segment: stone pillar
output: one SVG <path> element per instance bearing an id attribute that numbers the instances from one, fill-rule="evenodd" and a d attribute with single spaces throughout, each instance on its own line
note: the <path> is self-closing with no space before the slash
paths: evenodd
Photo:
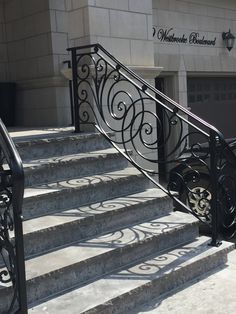
<path id="1" fill-rule="evenodd" d="M 130 65 L 154 66 L 154 59 L 152 33 L 152 0 L 148 0 L 144 1 L 140 0 L 83 0 L 67 0 L 67 5 L 69 12 L 69 36 L 71 45 L 76 46 L 92 43 L 99 43 L 105 47 L 112 54 L 125 64 Z"/>
<path id="2" fill-rule="evenodd" d="M 113 0 L 109 1 L 105 0 L 88 0 L 84 1 L 78 0 L 67 0 L 67 6 L 69 13 L 69 37 L 71 46 L 79 46 L 87 44 L 99 43 L 105 47 L 108 51 L 126 65 L 144 66 L 153 66 L 154 62 L 153 49 L 153 45 L 151 33 L 152 29 L 152 1 L 137 1 L 127 0 L 117 1 Z"/>
<path id="3" fill-rule="evenodd" d="M 66 9 L 64 0 L 9 0 L 5 2 L 5 11 L 4 9 L 6 32 L 6 42 L 8 54 L 8 63 L 9 69 L 8 76 L 8 80 L 17 83 L 17 87 L 16 124 L 27 126 L 67 125 L 70 121 L 68 84 L 62 77 L 59 70 L 60 64 L 63 58 L 68 56 L 66 49 L 68 45 L 68 38 L 66 20 Z"/>
<path id="4" fill-rule="evenodd" d="M 0 37 L 0 51 L 3 55 L 0 63 L 2 79 L 16 82 L 18 87 L 16 114 L 16 124 L 27 126 L 45 126 L 49 125 L 56 126 L 70 124 L 70 109 L 68 83 L 60 73 L 63 61 L 70 58 L 66 50 L 69 46 L 74 46 L 99 42 L 116 57 L 127 65 L 149 67 L 154 65 L 154 60 L 152 34 L 152 0 L 95 0 L 7 0 L 3 11 L 5 18 L 4 24 L 6 31 L 3 45 Z"/>

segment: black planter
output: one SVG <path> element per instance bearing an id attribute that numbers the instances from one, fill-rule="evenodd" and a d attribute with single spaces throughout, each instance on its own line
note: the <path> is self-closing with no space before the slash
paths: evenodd
<path id="1" fill-rule="evenodd" d="M 8 82 L 3 82 L 1 83 L 0 84 L 0 117 L 6 126 L 14 126 L 15 111 L 16 91 L 16 83 Z"/>

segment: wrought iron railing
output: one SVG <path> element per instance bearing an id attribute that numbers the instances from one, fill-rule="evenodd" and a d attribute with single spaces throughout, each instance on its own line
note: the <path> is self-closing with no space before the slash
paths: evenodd
<path id="1" fill-rule="evenodd" d="M 212 245 L 219 245 L 219 234 L 233 235 L 235 231 L 235 208 L 236 198 L 234 194 L 235 180 L 232 174 L 236 166 L 236 158 L 220 132 L 214 127 L 189 111 L 146 82 L 115 58 L 99 44 L 69 48 L 72 60 L 73 97 L 75 124 L 75 131 L 79 132 L 95 126 L 129 162 L 137 168 L 157 186 L 173 198 L 175 205 L 183 210 L 191 213 L 204 223 L 208 225 L 212 233 Z M 165 171 L 168 184 L 160 182 L 157 176 L 160 168 Z M 108 136 L 111 132 L 116 135 L 112 137 Z"/>
<path id="2" fill-rule="evenodd" d="M 22 205 L 24 189 L 24 174 L 21 159 L 12 140 L 9 135 L 8 132 L 0 118 L 0 288 L 5 288 L 7 292 L 6 298 L 0 305 L 0 313 L 18 313 L 23 314 L 27 313 L 26 281 L 25 276 L 24 251 L 22 225 Z"/>

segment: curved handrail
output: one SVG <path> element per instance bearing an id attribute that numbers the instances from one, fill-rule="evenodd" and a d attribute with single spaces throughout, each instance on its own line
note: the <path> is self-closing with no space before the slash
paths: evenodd
<path id="1" fill-rule="evenodd" d="M 7 313 L 11 313 L 16 310 L 23 314 L 27 313 L 26 281 L 25 276 L 24 248 L 23 241 L 22 218 L 22 208 L 24 189 L 24 174 L 22 162 L 14 143 L 1 119 L 0 120 L 0 138 L 1 160 L 1 172 L 0 176 L 1 180 L 0 191 L 0 197 L 1 207 L 5 211 L 1 211 L 0 220 L 1 230 L 0 232 L 1 248 L 4 248 L 8 256 L 8 261 L 5 265 L 5 273 L 0 276 L 0 282 L 11 282 L 13 290 L 13 295 L 12 300 L 9 300 L 9 308 L 7 309 Z M 14 242 L 10 237 L 10 232 L 14 232 Z"/>
<path id="2" fill-rule="evenodd" d="M 208 221 L 212 227 L 212 243 L 217 246 L 220 220 L 218 195 L 222 190 L 229 190 L 226 186 L 225 163 L 228 158 L 225 153 L 230 154 L 231 164 L 236 165 L 236 156 L 229 153 L 230 149 L 221 132 L 213 126 L 188 110 L 146 82 L 130 69 L 124 65 L 99 44 L 68 48 L 72 56 L 72 70 L 75 113 L 75 130 L 80 132 L 80 125 L 87 124 L 93 124 L 127 159 L 156 185 L 172 197 L 178 204 L 201 220 Z M 174 172 L 175 180 L 166 188 L 152 176 L 158 174 L 157 163 L 166 165 L 173 168 L 176 163 L 180 163 L 185 173 Z M 210 179 L 209 186 L 199 195 L 191 187 L 195 181 L 200 182 L 203 168 Z M 169 150 L 164 159 L 147 157 L 147 152 L 157 152 L 161 146 L 169 146 Z M 180 185 L 185 188 L 186 202 L 182 202 L 171 190 L 178 191 Z M 190 206 L 190 195 L 199 198 L 199 205 L 197 210 Z M 210 149 L 204 154 L 196 153 L 197 149 L 200 151 L 204 139 Z M 164 113 L 165 124 L 161 120 L 157 111 L 157 106 L 161 107 Z M 107 129 L 115 133 L 116 139 L 112 141 L 107 133 Z M 154 134 L 154 124 L 157 132 L 156 138 L 148 142 L 147 138 Z M 210 198 L 203 195 L 206 189 L 210 189 Z M 135 153 L 135 159 L 129 152 L 130 147 Z M 137 140 L 141 143 L 143 151 L 138 147 Z M 164 136 L 163 143 L 160 144 L 160 135 Z M 192 156 L 186 158 L 186 151 Z M 177 136 L 175 142 L 172 141 L 173 136 Z M 202 137 L 195 140 L 193 136 Z M 167 131 L 165 128 L 166 121 L 168 126 Z M 196 170 L 196 162 L 200 165 Z M 191 143 L 193 137 L 195 142 Z M 224 189 L 222 187 L 224 180 Z M 205 208 L 204 212 L 201 206 Z"/>

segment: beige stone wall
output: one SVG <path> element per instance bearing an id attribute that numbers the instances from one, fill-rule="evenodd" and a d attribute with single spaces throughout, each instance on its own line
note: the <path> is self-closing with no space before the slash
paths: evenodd
<path id="1" fill-rule="evenodd" d="M 216 38 L 216 45 L 212 46 L 196 45 L 161 42 L 154 37 L 155 55 L 155 64 L 159 64 L 163 65 L 166 71 L 178 71 L 182 58 L 186 71 L 199 72 L 236 72 L 236 64 L 235 60 L 236 54 L 235 48 L 230 53 L 224 46 L 222 38 L 222 32 L 226 32 L 230 29 L 236 35 L 236 2 L 232 0 L 219 1 L 211 0 L 206 1 L 202 0 L 172 0 L 168 1 L 162 0 L 153 0 L 153 25 L 159 28 L 167 29 L 172 28 L 176 35 L 181 35 L 185 33 L 187 37 L 193 31 L 199 32 L 200 37 L 204 36 L 208 39 L 212 39 Z"/>
<path id="2" fill-rule="evenodd" d="M 66 0 L 67 7 L 69 11 L 69 36 L 71 46 L 75 46 L 98 42 L 111 52 L 115 56 L 127 65 L 142 65 L 149 66 L 154 64 L 153 55 L 152 24 L 152 0 L 143 0 L 88 0 L 84 1 L 80 0 Z"/>
<path id="3" fill-rule="evenodd" d="M 229 53 L 224 47 L 222 39 L 222 32 L 230 29 L 236 35 L 236 6 L 234 0 L 167 0 L 39 0 L 7 0 L 0 3 L 0 81 L 16 81 L 18 86 L 17 117 L 17 124 L 38 125 L 57 125 L 70 123 L 69 99 L 67 83 L 60 73 L 63 61 L 68 58 L 67 47 L 99 42 L 125 64 L 145 67 L 154 66 L 164 66 L 164 74 L 173 73 L 174 91 L 176 99 L 186 106 L 186 73 L 200 72 L 211 73 L 234 73 L 236 69 L 236 50 L 234 49 Z M 176 35 L 196 31 L 208 38 L 216 38 L 216 45 L 211 47 L 207 46 L 170 43 L 163 43 L 152 37 L 152 29 L 153 25 L 160 28 L 173 28 Z M 155 77 L 152 72 L 150 79 Z"/>
<path id="4" fill-rule="evenodd" d="M 4 44 L 0 43 L 0 50 L 3 54 L 0 65 L 2 69 L 1 74 L 5 80 L 17 82 L 18 89 L 16 113 L 16 120 L 18 125 L 34 126 L 49 125 L 66 125 L 70 123 L 69 97 L 67 83 L 60 73 L 63 61 L 69 58 L 66 47 L 97 42 L 103 45 L 113 54 L 123 62 L 129 65 L 136 65 L 149 66 L 154 64 L 153 53 L 153 43 L 151 34 L 152 20 L 152 0 L 126 0 L 25 0 L 7 0 L 5 4 L 5 9 L 1 10 L 5 16 L 5 21 L 0 23 L 6 31 Z"/>
<path id="5" fill-rule="evenodd" d="M 165 76 L 166 88 L 166 93 L 172 98 L 185 107 L 188 107 L 187 92 L 187 77 L 196 75 L 203 76 L 230 76 L 235 77 L 236 67 L 236 51 L 235 47 L 229 52 L 223 43 L 222 34 L 230 29 L 232 33 L 236 36 L 236 2 L 233 0 L 227 0 L 223 1 L 219 0 L 153 0 L 153 25 L 155 29 L 155 33 L 153 38 L 154 44 L 154 55 L 155 65 L 163 66 L 162 76 Z M 182 37 L 184 33 L 187 43 L 182 43 L 162 41 L 157 36 L 157 31 L 161 29 L 168 30 L 172 28 L 170 34 L 175 34 L 175 37 Z M 204 35 L 204 39 L 211 40 L 215 40 L 215 45 L 194 44 L 189 42 L 189 35 L 193 32 L 198 32 L 200 40 Z M 171 144 L 167 147 L 167 151 L 171 150 Z M 188 130 L 187 125 L 185 125 L 184 132 Z M 173 143 L 177 140 L 172 138 Z"/>
<path id="6" fill-rule="evenodd" d="M 162 75 L 172 77 L 172 84 L 170 89 L 168 85 L 166 92 L 183 106 L 187 107 L 187 76 L 196 75 L 214 75 L 218 76 L 231 75 L 235 75 L 236 67 L 236 49 L 232 49 L 229 53 L 223 42 L 222 33 L 230 30 L 236 36 L 236 2 L 232 0 L 219 1 L 211 0 L 206 1 L 202 0 L 172 0 L 168 1 L 162 0 L 153 0 L 153 25 L 157 31 L 162 28 L 163 30 L 174 29 L 169 33 L 179 37 L 185 34 L 186 39 L 193 32 L 199 33 L 199 38 L 205 37 L 205 39 L 212 40 L 216 38 L 215 45 L 190 44 L 189 40 L 185 43 L 167 42 L 159 40 L 156 35 L 153 37 L 154 45 L 154 56 L 155 64 L 163 66 L 163 70 Z"/>
<path id="7" fill-rule="evenodd" d="M 8 48 L 9 68 L 9 77 L 11 81 L 18 81 L 24 79 L 29 79 L 47 76 L 53 74 L 53 65 L 50 61 L 51 48 L 50 39 L 50 30 L 51 26 L 50 21 L 50 13 L 47 9 L 47 1 L 45 0 L 40 1 L 32 0 L 23 0 L 19 1 L 15 0 L 6 1 L 5 10 L 6 34 L 6 39 Z"/>
<path id="8" fill-rule="evenodd" d="M 61 61 L 68 56 L 66 49 L 68 45 L 68 40 L 66 18 L 64 18 L 66 9 L 64 0 L 7 0 L 2 11 L 5 18 L 5 27 L 6 31 L 5 42 L 7 49 L 8 73 L 7 80 L 12 81 L 17 83 L 16 124 L 28 126 L 59 125 L 66 125 L 70 123 L 68 85 L 66 81 L 61 77 L 60 72 Z"/>
<path id="9" fill-rule="evenodd" d="M 155 70 L 147 71 L 147 68 L 154 66 L 154 55 L 152 33 L 152 1 L 150 0 L 92 0 L 83 1 L 75 0 L 67 0 L 66 3 L 68 11 L 69 27 L 69 40 L 71 46 L 77 46 L 96 43 L 100 43 L 113 55 L 126 65 L 131 66 L 136 66 L 131 69 L 140 72 L 140 66 L 147 79 L 154 85 L 153 79 L 158 75 L 159 70 Z M 107 113 L 107 120 L 112 127 L 120 133 L 122 126 L 121 122 L 112 118 L 110 113 Z M 124 90 L 130 93 L 132 99 L 135 101 L 138 96 L 134 88 L 129 83 L 124 83 Z M 104 99 L 103 103 L 104 115 L 107 111 L 107 104 L 106 93 L 104 90 Z M 152 111 L 155 106 L 152 101 L 145 101 L 145 105 Z M 151 142 L 156 135 L 155 126 L 155 121 L 152 123 L 154 128 L 153 133 L 149 136 Z M 114 82 L 111 78 L 106 85 L 107 90 Z M 123 94 L 119 100 L 130 102 Z M 145 154 L 151 158 L 152 153 L 147 148 Z M 135 105 L 137 113 L 141 105 L 136 103 Z M 137 125 L 134 126 L 133 133 L 139 126 L 137 117 Z M 134 157 L 138 162 L 138 154 L 134 151 Z M 116 88 L 122 88 L 122 83 L 120 83 Z M 130 137 L 129 130 L 126 135 Z M 139 147 L 143 152 L 144 147 Z M 119 135 L 115 139 L 120 140 Z M 116 110 L 116 104 L 113 109 Z M 123 115 L 117 111 L 117 114 Z M 87 130 L 85 126 L 82 127 Z"/>

